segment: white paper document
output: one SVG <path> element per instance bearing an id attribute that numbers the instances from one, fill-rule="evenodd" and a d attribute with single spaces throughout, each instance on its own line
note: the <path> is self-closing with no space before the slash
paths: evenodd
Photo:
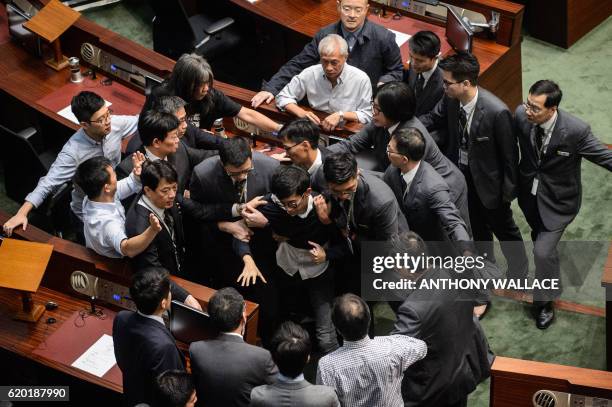
<path id="1" fill-rule="evenodd" d="M 63 117 L 76 124 L 79 124 L 79 122 L 75 115 L 72 112 L 71 107 L 69 104 L 68 106 L 59 111 L 58 114 L 59 115 Z M 105 100 L 105 106 L 110 106 L 112 103 L 108 101 Z"/>
<path id="2" fill-rule="evenodd" d="M 113 339 L 111 335 L 104 334 L 86 351 L 75 361 L 72 364 L 72 366 L 96 376 L 101 377 L 113 367 L 116 363 L 114 352 Z"/>
<path id="3" fill-rule="evenodd" d="M 397 31 L 389 29 L 389 31 L 390 31 L 395 34 L 395 38 L 396 44 L 400 47 L 405 43 L 408 41 L 411 36 L 412 35 L 407 34 Z"/>

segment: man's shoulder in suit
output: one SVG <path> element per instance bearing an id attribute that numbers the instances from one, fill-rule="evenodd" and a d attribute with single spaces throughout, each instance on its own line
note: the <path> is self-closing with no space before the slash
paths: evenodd
<path id="1" fill-rule="evenodd" d="M 482 100 L 482 105 L 485 109 L 490 112 L 500 112 L 505 110 L 509 110 L 506 104 L 494 94 L 484 88 L 478 87 L 478 98 Z"/>

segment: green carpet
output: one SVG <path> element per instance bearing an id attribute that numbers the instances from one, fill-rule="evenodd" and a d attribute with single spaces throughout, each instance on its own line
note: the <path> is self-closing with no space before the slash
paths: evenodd
<path id="1" fill-rule="evenodd" d="M 609 64 L 612 59 L 612 18 L 609 18 L 567 51 L 525 36 L 522 46 L 523 80 L 522 87 L 525 98 L 532 83 L 540 79 L 552 79 L 559 83 L 564 93 L 561 107 L 591 124 L 594 134 L 604 142 L 612 144 L 610 104 Z M 605 357 L 605 339 L 604 319 L 562 311 L 558 312 L 556 322 L 545 332 L 536 329 L 525 305 L 501 299 L 494 299 L 494 307 L 483 322 L 492 350 L 499 355 L 603 370 Z M 610 241 L 612 236 L 612 217 L 607 215 L 612 209 L 612 180 L 608 172 L 584 160 L 582 168 L 583 202 L 581 212 L 565 232 L 564 241 Z M 86 17 L 147 47 L 152 48 L 151 22 L 152 14 L 145 2 L 132 1 L 84 13 Z M 567 288 L 562 298 L 591 305 L 604 306 L 603 290 L 600 285 L 601 273 L 608 249 L 602 247 L 591 266 L 583 274 L 587 277 L 580 288 Z M 375 309 L 378 334 L 387 334 L 393 323 L 393 315 L 388 306 L 380 304 Z M 485 381 L 470 397 L 469 406 L 487 406 L 489 402 L 489 381 Z M 513 206 L 516 220 L 525 238 L 529 240 L 529 229 L 516 203 Z M 17 205 L 7 200 L 0 184 L 0 208 L 14 212 Z"/>

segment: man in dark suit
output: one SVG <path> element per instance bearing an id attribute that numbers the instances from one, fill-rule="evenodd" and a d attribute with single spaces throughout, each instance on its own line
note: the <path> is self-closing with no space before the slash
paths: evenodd
<path id="1" fill-rule="evenodd" d="M 145 163 L 140 176 L 143 189 L 132 204 L 126 216 L 126 232 L 128 237 L 140 235 L 149 225 L 149 219 L 151 214 L 155 215 L 162 227 L 151 243 L 143 252 L 132 258 L 132 263 L 135 269 L 138 270 L 149 267 L 161 267 L 176 275 L 184 275 L 183 265 L 184 261 L 184 242 L 181 210 L 175 200 L 177 188 L 177 178 L 176 171 L 168 162 L 161 160 Z M 199 303 L 183 289 L 173 284 L 173 294 L 176 299 L 201 310 Z"/>
<path id="2" fill-rule="evenodd" d="M 137 308 L 137 312 L 127 311 L 122 311 L 118 313 L 113 322 L 113 333 L 114 351 L 117 363 L 123 374 L 123 389 L 126 405 L 133 406 L 139 403 L 147 403 L 152 405 L 154 401 L 155 380 L 158 375 L 169 369 L 185 370 L 184 358 L 178 348 L 172 335 L 163 322 L 162 315 L 171 305 L 170 283 L 167 271 L 162 268 L 145 268 L 134 276 L 132 285 L 130 289 L 130 295 Z"/>
<path id="3" fill-rule="evenodd" d="M 425 141 L 421 133 L 416 128 L 408 128 L 395 131 L 389 143 L 387 151 L 392 164 L 384 174 L 384 180 L 391 188 L 394 193 L 407 220 L 410 230 L 420 234 L 426 242 L 434 242 L 453 241 L 459 254 L 472 249 L 472 243 L 465 223 L 462 219 L 458 210 L 451 200 L 448 186 L 437 172 L 426 162 L 422 160 L 425 148 Z M 442 245 L 435 248 L 442 249 Z"/>
<path id="4" fill-rule="evenodd" d="M 531 235 L 534 242 L 534 258 L 536 269 L 535 279 L 560 278 L 560 268 L 557 247 L 565 229 L 578 213 L 581 203 L 581 162 L 583 158 L 612 171 L 612 151 L 600 142 L 592 133 L 589 125 L 558 107 L 563 94 L 557 84 L 549 80 L 540 80 L 531 86 L 526 103 L 517 108 L 515 116 L 515 125 L 521 150 L 521 161 L 519 167 L 519 204 L 532 230 Z M 561 290 L 549 290 L 534 293 L 534 313 L 537 328 L 545 329 L 554 321 L 554 311 L 552 300 L 560 295 Z"/>
<path id="5" fill-rule="evenodd" d="M 339 0 L 337 4 L 340 21 L 324 27 L 316 33 L 312 41 L 305 46 L 302 52 L 285 64 L 268 82 L 264 83 L 262 90 L 253 97 L 252 105 L 255 109 L 262 103 L 270 103 L 274 98 L 293 77 L 308 67 L 319 63 L 320 59 L 318 48 L 319 42 L 329 34 L 336 34 L 341 36 L 347 41 L 349 48 L 349 55 L 347 63 L 362 70 L 369 76 L 373 89 L 379 84 L 394 80 L 401 80 L 402 74 L 402 63 L 399 48 L 395 41 L 394 34 L 385 28 L 367 20 L 369 5 L 367 0 Z"/>
<path id="6" fill-rule="evenodd" d="M 379 88 L 373 103 L 373 122 L 366 126 L 362 130 L 345 141 L 330 146 L 330 151 L 348 151 L 355 155 L 373 149 L 376 162 L 375 170 L 384 172 L 390 163 L 386 150 L 392 135 L 395 131 L 412 127 L 418 129 L 425 139 L 425 150 L 423 160 L 429 163 L 442 177 L 449 187 L 452 200 L 459 210 L 468 227 L 470 225 L 468 207 L 467 188 L 464 176 L 459 170 L 448 158 L 443 155 L 427 130 L 415 116 L 416 102 L 413 91 L 404 82 L 389 82 Z"/>
<path id="7" fill-rule="evenodd" d="M 203 405 L 212 407 L 219 406 L 249 406 L 251 390 L 256 386 L 274 383 L 278 371 L 271 357 L 270 352 L 262 348 L 245 343 L 242 337 L 246 321 L 246 306 L 243 298 L 234 288 L 223 288 L 212 296 L 208 305 L 208 311 L 212 323 L 220 333 L 215 339 L 200 341 L 192 343 L 189 350 L 192 370 L 196 383 L 196 391 L 199 399 Z"/>
<path id="8" fill-rule="evenodd" d="M 308 171 L 309 175 L 313 178 L 321 166 L 324 160 L 330 153 L 328 149 L 319 145 L 320 136 L 319 127 L 308 119 L 303 118 L 297 119 L 285 124 L 279 133 L 279 137 L 282 142 L 286 154 L 278 159 L 282 159 L 288 158 L 292 163 Z"/>
<path id="9" fill-rule="evenodd" d="M 338 271 L 336 280 L 337 292 L 347 292 L 360 293 L 360 281 L 359 272 L 361 268 L 361 241 L 387 241 L 402 231 L 409 230 L 406 220 L 391 189 L 378 177 L 366 171 L 359 170 L 354 156 L 349 153 L 335 153 L 328 156 L 323 165 L 324 177 L 327 185 L 326 189 L 332 196 L 328 203 L 322 195 L 313 200 L 318 214 L 323 223 L 335 223 L 345 236 L 348 249 L 347 254 Z"/>
<path id="10" fill-rule="evenodd" d="M 477 319 L 473 317 L 472 310 L 475 303 L 466 298 L 468 293 L 450 290 L 432 290 L 422 289 L 409 291 L 406 298 L 397 311 L 397 320 L 391 335 L 404 335 L 425 341 L 427 345 L 427 355 L 406 369 L 402 384 L 402 395 L 405 406 L 434 407 L 460 407 L 467 406 L 467 396 L 476 388 L 477 384 L 489 377 L 494 355 L 489 350 L 487 340 Z M 400 236 L 397 252 L 417 257 L 427 253 L 427 249 L 422 239 L 412 231 Z M 401 276 L 418 281 L 429 279 L 451 278 L 449 271 L 432 269 L 418 269 Z"/>
<path id="11" fill-rule="evenodd" d="M 275 334 L 272 340 L 272 357 L 279 370 L 278 379 L 276 383 L 254 387 L 251 392 L 251 407 L 339 407 L 339 400 L 333 389 L 327 386 L 313 385 L 304 379 L 303 370 L 310 357 L 311 344 L 308 332 L 298 325 L 288 320 L 282 324 Z"/>
<path id="12" fill-rule="evenodd" d="M 493 233 L 497 238 L 508 264 L 508 274 L 513 277 L 526 277 L 528 270 L 528 263 L 524 246 L 520 232 L 514 221 L 510 203 L 516 197 L 518 186 L 518 148 L 512 124 L 512 116 L 506 105 L 494 95 L 476 84 L 480 67 L 475 56 L 465 53 L 449 56 L 440 62 L 446 94 L 433 111 L 422 117 L 423 123 L 428 129 L 447 128 L 447 135 L 445 155 L 451 159 L 464 173 L 468 187 L 468 199 L 471 227 L 477 247 L 482 255 L 487 254 L 489 260 L 495 261 L 493 246 Z"/>
<path id="13" fill-rule="evenodd" d="M 201 248 L 199 252 L 206 254 L 210 281 L 207 283 L 216 288 L 240 285 L 247 288 L 240 288 L 244 295 L 261 305 L 259 331 L 265 344 L 275 329 L 277 308 L 274 284 L 275 262 L 275 248 L 266 233 L 259 233 L 251 238 L 252 232 L 241 217 L 242 212 L 248 202 L 256 202 L 270 190 L 270 178 L 280 162 L 257 152 L 252 152 L 248 140 L 239 136 L 225 140 L 221 145 L 218 157 L 211 157 L 195 167 L 191 180 L 190 190 L 192 199 L 200 204 L 201 214 L 198 219 L 203 220 L 199 237 Z M 236 256 L 232 249 L 232 238 L 250 242 L 253 255 Z"/>
<path id="14" fill-rule="evenodd" d="M 404 72 L 403 80 L 414 92 L 416 100 L 416 106 L 415 115 L 418 117 L 432 110 L 443 96 L 444 92 L 442 78 L 442 73 L 438 66 L 438 57 L 440 53 L 440 41 L 437 35 L 430 31 L 419 31 L 412 36 L 409 40 L 410 56 L 410 62 L 409 69 Z"/>

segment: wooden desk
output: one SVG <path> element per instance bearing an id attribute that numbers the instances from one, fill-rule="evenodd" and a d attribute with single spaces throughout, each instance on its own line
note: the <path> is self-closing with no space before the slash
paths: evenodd
<path id="1" fill-rule="evenodd" d="M 593 397 L 612 399 L 612 373 L 603 371 L 509 358 L 497 356 L 492 367 L 490 394 L 490 406 L 497 407 L 531 406 L 533 394 L 537 391 L 543 389 Z"/>
<path id="2" fill-rule="evenodd" d="M 607 258 L 602 275 L 602 286 L 605 290 L 606 308 L 606 366 L 608 371 L 612 371 L 612 243 L 611 243 Z"/>
<path id="3" fill-rule="evenodd" d="M 481 65 L 480 84 L 500 97 L 512 111 L 522 102 L 522 79 L 520 34 L 523 12 L 523 6 L 503 0 L 452 0 L 447 3 L 481 12 L 489 19 L 491 10 L 499 11 L 502 15 L 496 41 L 485 36 L 478 36 L 474 39 L 473 52 L 478 58 Z M 287 51 L 286 60 L 299 52 L 306 42 L 318 32 L 320 28 L 337 21 L 336 0 L 294 0 L 290 1 L 280 0 L 259 0 L 254 3 L 244 0 L 228 0 L 232 3 L 274 24 L 286 28 L 304 38 Z M 369 19 L 386 27 L 409 34 L 422 30 L 431 30 L 441 38 L 443 56 L 453 52 L 445 37 L 444 23 L 434 19 L 414 15 L 404 16 L 399 20 L 394 20 L 389 17 L 384 19 L 370 13 Z M 405 62 L 408 58 L 407 45 L 402 48 L 402 57 Z M 381 6 L 373 3 L 369 8 Z"/>

